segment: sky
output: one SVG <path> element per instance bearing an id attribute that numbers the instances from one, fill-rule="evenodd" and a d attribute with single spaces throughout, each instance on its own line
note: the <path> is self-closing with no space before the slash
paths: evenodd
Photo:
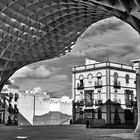
<path id="1" fill-rule="evenodd" d="M 114 17 L 113 17 L 98 22 L 90 26 L 77 40 L 72 51 L 68 54 L 62 57 L 57 58 L 49 60 L 42 61 L 28 65 L 20 69 L 14 73 L 10 79 L 15 81 L 15 84 L 20 86 L 20 89 L 27 89 L 31 90 L 38 87 L 47 92 L 53 96 L 60 97 L 64 95 L 71 97 L 72 95 L 72 68 L 76 65 L 83 65 L 86 57 L 100 62 L 104 62 L 108 60 L 113 62 L 124 63 L 130 64 L 130 60 L 136 59 L 140 58 L 139 53 L 140 55 L 140 39 L 139 35 L 131 26 L 124 22 Z"/>

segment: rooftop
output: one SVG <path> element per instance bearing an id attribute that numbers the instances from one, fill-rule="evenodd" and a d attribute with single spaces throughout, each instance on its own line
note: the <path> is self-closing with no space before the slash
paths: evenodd
<path id="1" fill-rule="evenodd" d="M 78 72 L 92 70 L 100 69 L 109 68 L 119 69 L 124 70 L 128 70 L 132 72 L 135 72 L 136 70 L 134 67 L 126 64 L 122 64 L 113 62 L 104 62 L 100 63 L 101 62 L 98 63 L 86 65 L 76 66 L 71 70 L 74 72 Z"/>

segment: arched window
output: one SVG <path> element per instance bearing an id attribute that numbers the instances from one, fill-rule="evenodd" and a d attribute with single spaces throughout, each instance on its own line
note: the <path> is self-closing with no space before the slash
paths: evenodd
<path id="1" fill-rule="evenodd" d="M 79 77 L 79 80 L 83 80 L 84 78 L 83 74 L 82 76 L 81 74 Z"/>
<path id="2" fill-rule="evenodd" d="M 101 88 L 102 88 L 103 84 L 102 86 L 103 81 L 101 80 L 102 76 L 102 73 L 100 72 L 99 71 L 96 75 L 97 81 L 95 81 L 95 88 Z M 102 89 L 100 89 L 100 90 L 101 90 Z"/>
<path id="3" fill-rule="evenodd" d="M 113 75 L 114 79 L 118 79 L 118 73 L 116 72 L 115 71 Z"/>
<path id="4" fill-rule="evenodd" d="M 93 75 L 90 73 L 87 75 L 88 83 L 91 84 L 92 84 Z"/>
<path id="5" fill-rule="evenodd" d="M 121 99 L 119 99 L 119 104 L 121 104 Z"/>
<path id="6" fill-rule="evenodd" d="M 84 76 L 82 75 L 79 76 L 79 82 L 81 82 L 77 84 L 77 89 L 83 89 L 84 87 Z"/>
<path id="7" fill-rule="evenodd" d="M 117 72 L 114 72 L 113 76 L 114 78 L 114 82 L 113 80 L 114 84 L 114 88 L 119 88 L 120 90 L 120 82 L 118 81 L 118 77 L 119 77 Z"/>
<path id="8" fill-rule="evenodd" d="M 126 74 L 125 76 L 126 84 L 129 84 L 130 77 L 129 74 Z"/>
<path id="9" fill-rule="evenodd" d="M 96 75 L 97 78 L 100 79 L 102 78 L 102 73 L 100 72 L 99 71 Z"/>

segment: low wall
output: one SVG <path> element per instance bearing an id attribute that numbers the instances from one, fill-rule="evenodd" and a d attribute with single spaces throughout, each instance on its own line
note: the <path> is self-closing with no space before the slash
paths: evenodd
<path id="1" fill-rule="evenodd" d="M 69 116 L 65 114 L 63 114 L 59 112 L 50 112 L 46 114 L 41 116 L 34 116 L 33 123 L 33 125 L 57 125 L 66 124 L 70 124 L 70 120 L 72 119 L 72 116 Z"/>

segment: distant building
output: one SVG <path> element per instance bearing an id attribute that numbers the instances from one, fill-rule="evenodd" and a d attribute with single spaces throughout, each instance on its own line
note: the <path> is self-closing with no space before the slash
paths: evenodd
<path id="1" fill-rule="evenodd" d="M 42 118 L 42 116 L 47 114 L 51 112 L 59 112 L 64 115 L 71 116 L 66 118 L 71 118 L 72 114 L 72 99 L 66 96 L 64 96 L 60 98 L 51 98 L 49 95 L 41 93 L 42 94 L 38 93 L 31 92 L 28 90 L 21 90 L 20 91 L 19 86 L 13 85 L 7 85 L 3 88 L 1 96 L 0 113 L 0 119 L 1 123 L 3 123 L 7 124 L 9 115 L 13 123 L 14 123 L 15 118 L 18 119 L 18 125 L 33 125 L 35 124 L 40 125 L 48 123 L 43 121 L 42 119 L 40 123 L 39 120 L 36 124 L 35 117 Z M 43 117 L 44 121 L 46 120 Z M 61 119 L 59 122 L 61 123 Z"/>
<path id="2" fill-rule="evenodd" d="M 15 85 L 11 85 L 13 84 L 9 85 L 5 85 L 2 91 L 1 92 L 1 102 L 3 106 L 2 112 L 1 110 L 0 113 L 0 117 L 1 123 L 16 125 L 17 125 L 18 121 L 18 112 L 19 114 L 18 106 L 19 90 L 19 86 Z"/>
<path id="3" fill-rule="evenodd" d="M 129 65 L 127 65 L 111 62 L 106 62 L 102 63 L 96 62 L 92 60 L 86 59 L 85 61 L 85 65 L 81 66 L 75 66 L 72 71 L 72 84 L 73 100 L 74 98 L 73 105 L 73 120 L 75 123 L 84 122 L 88 119 L 91 120 L 95 120 L 101 122 L 102 119 L 104 123 L 105 124 L 127 124 L 133 122 L 134 118 L 134 108 L 136 101 L 135 78 L 136 73 L 135 68 Z"/>

